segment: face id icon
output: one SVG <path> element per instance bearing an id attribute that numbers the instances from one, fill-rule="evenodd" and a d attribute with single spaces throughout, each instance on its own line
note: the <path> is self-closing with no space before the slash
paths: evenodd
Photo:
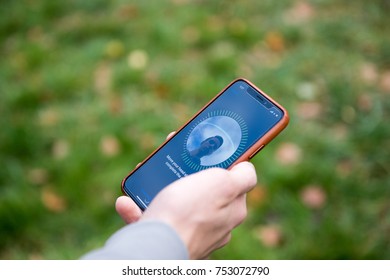
<path id="1" fill-rule="evenodd" d="M 186 139 L 183 156 L 184 161 L 192 168 L 196 170 L 200 170 L 209 167 L 217 166 L 222 167 L 226 167 L 235 160 L 234 156 L 239 149 L 246 143 L 247 135 L 246 125 L 238 115 L 228 111 L 216 111 L 196 123 L 190 131 Z"/>

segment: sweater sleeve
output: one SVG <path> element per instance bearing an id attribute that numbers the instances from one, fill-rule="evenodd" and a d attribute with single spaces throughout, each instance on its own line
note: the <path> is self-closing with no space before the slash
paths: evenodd
<path id="1" fill-rule="evenodd" d="M 102 248 L 97 249 L 86 254 L 80 259 L 118 259 L 132 259 L 145 260 L 149 259 L 160 260 L 187 259 L 189 258 L 187 249 L 183 242 L 173 228 L 166 224 L 158 221 L 143 221 L 128 225 L 119 230 L 110 237 Z"/>

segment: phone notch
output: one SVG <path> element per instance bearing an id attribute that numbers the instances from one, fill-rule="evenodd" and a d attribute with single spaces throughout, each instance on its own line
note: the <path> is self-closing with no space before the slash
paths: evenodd
<path id="1" fill-rule="evenodd" d="M 269 109 L 275 106 L 273 104 L 264 96 L 260 93 L 256 91 L 256 90 L 249 86 L 247 89 L 247 92 L 261 104 L 268 109 Z"/>

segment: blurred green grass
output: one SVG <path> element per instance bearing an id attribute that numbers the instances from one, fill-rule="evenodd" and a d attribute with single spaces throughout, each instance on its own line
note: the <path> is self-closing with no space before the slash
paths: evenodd
<path id="1" fill-rule="evenodd" d="M 114 210 L 114 201 L 120 193 L 120 181 L 131 169 L 163 141 L 169 132 L 176 129 L 235 77 L 246 77 L 287 107 L 292 118 L 289 127 L 253 160 L 259 175 L 259 186 L 248 195 L 249 213 L 245 223 L 235 230 L 230 244 L 212 255 L 216 259 L 388 259 L 390 255 L 390 128 L 388 124 L 390 104 L 390 2 L 386 0 L 362 1 L 311 0 L 303 1 L 191 1 L 187 0 L 155 1 L 60 1 L 28 0 L 3 2 L 0 8 L 0 163 L 0 259 L 74 259 L 91 249 L 101 246 L 106 238 L 123 224 Z"/>

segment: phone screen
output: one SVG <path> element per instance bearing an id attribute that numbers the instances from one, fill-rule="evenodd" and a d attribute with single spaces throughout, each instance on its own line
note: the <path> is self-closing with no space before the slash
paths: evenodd
<path id="1" fill-rule="evenodd" d="M 228 168 L 240 158 L 248 149 L 254 145 L 284 117 L 285 112 L 276 104 L 245 80 L 238 79 L 231 84 L 168 141 L 163 145 L 124 180 L 122 184 L 123 191 L 133 199 L 142 210 L 146 209 L 149 204 L 159 191 L 174 181 L 191 174 L 212 167 Z"/>

